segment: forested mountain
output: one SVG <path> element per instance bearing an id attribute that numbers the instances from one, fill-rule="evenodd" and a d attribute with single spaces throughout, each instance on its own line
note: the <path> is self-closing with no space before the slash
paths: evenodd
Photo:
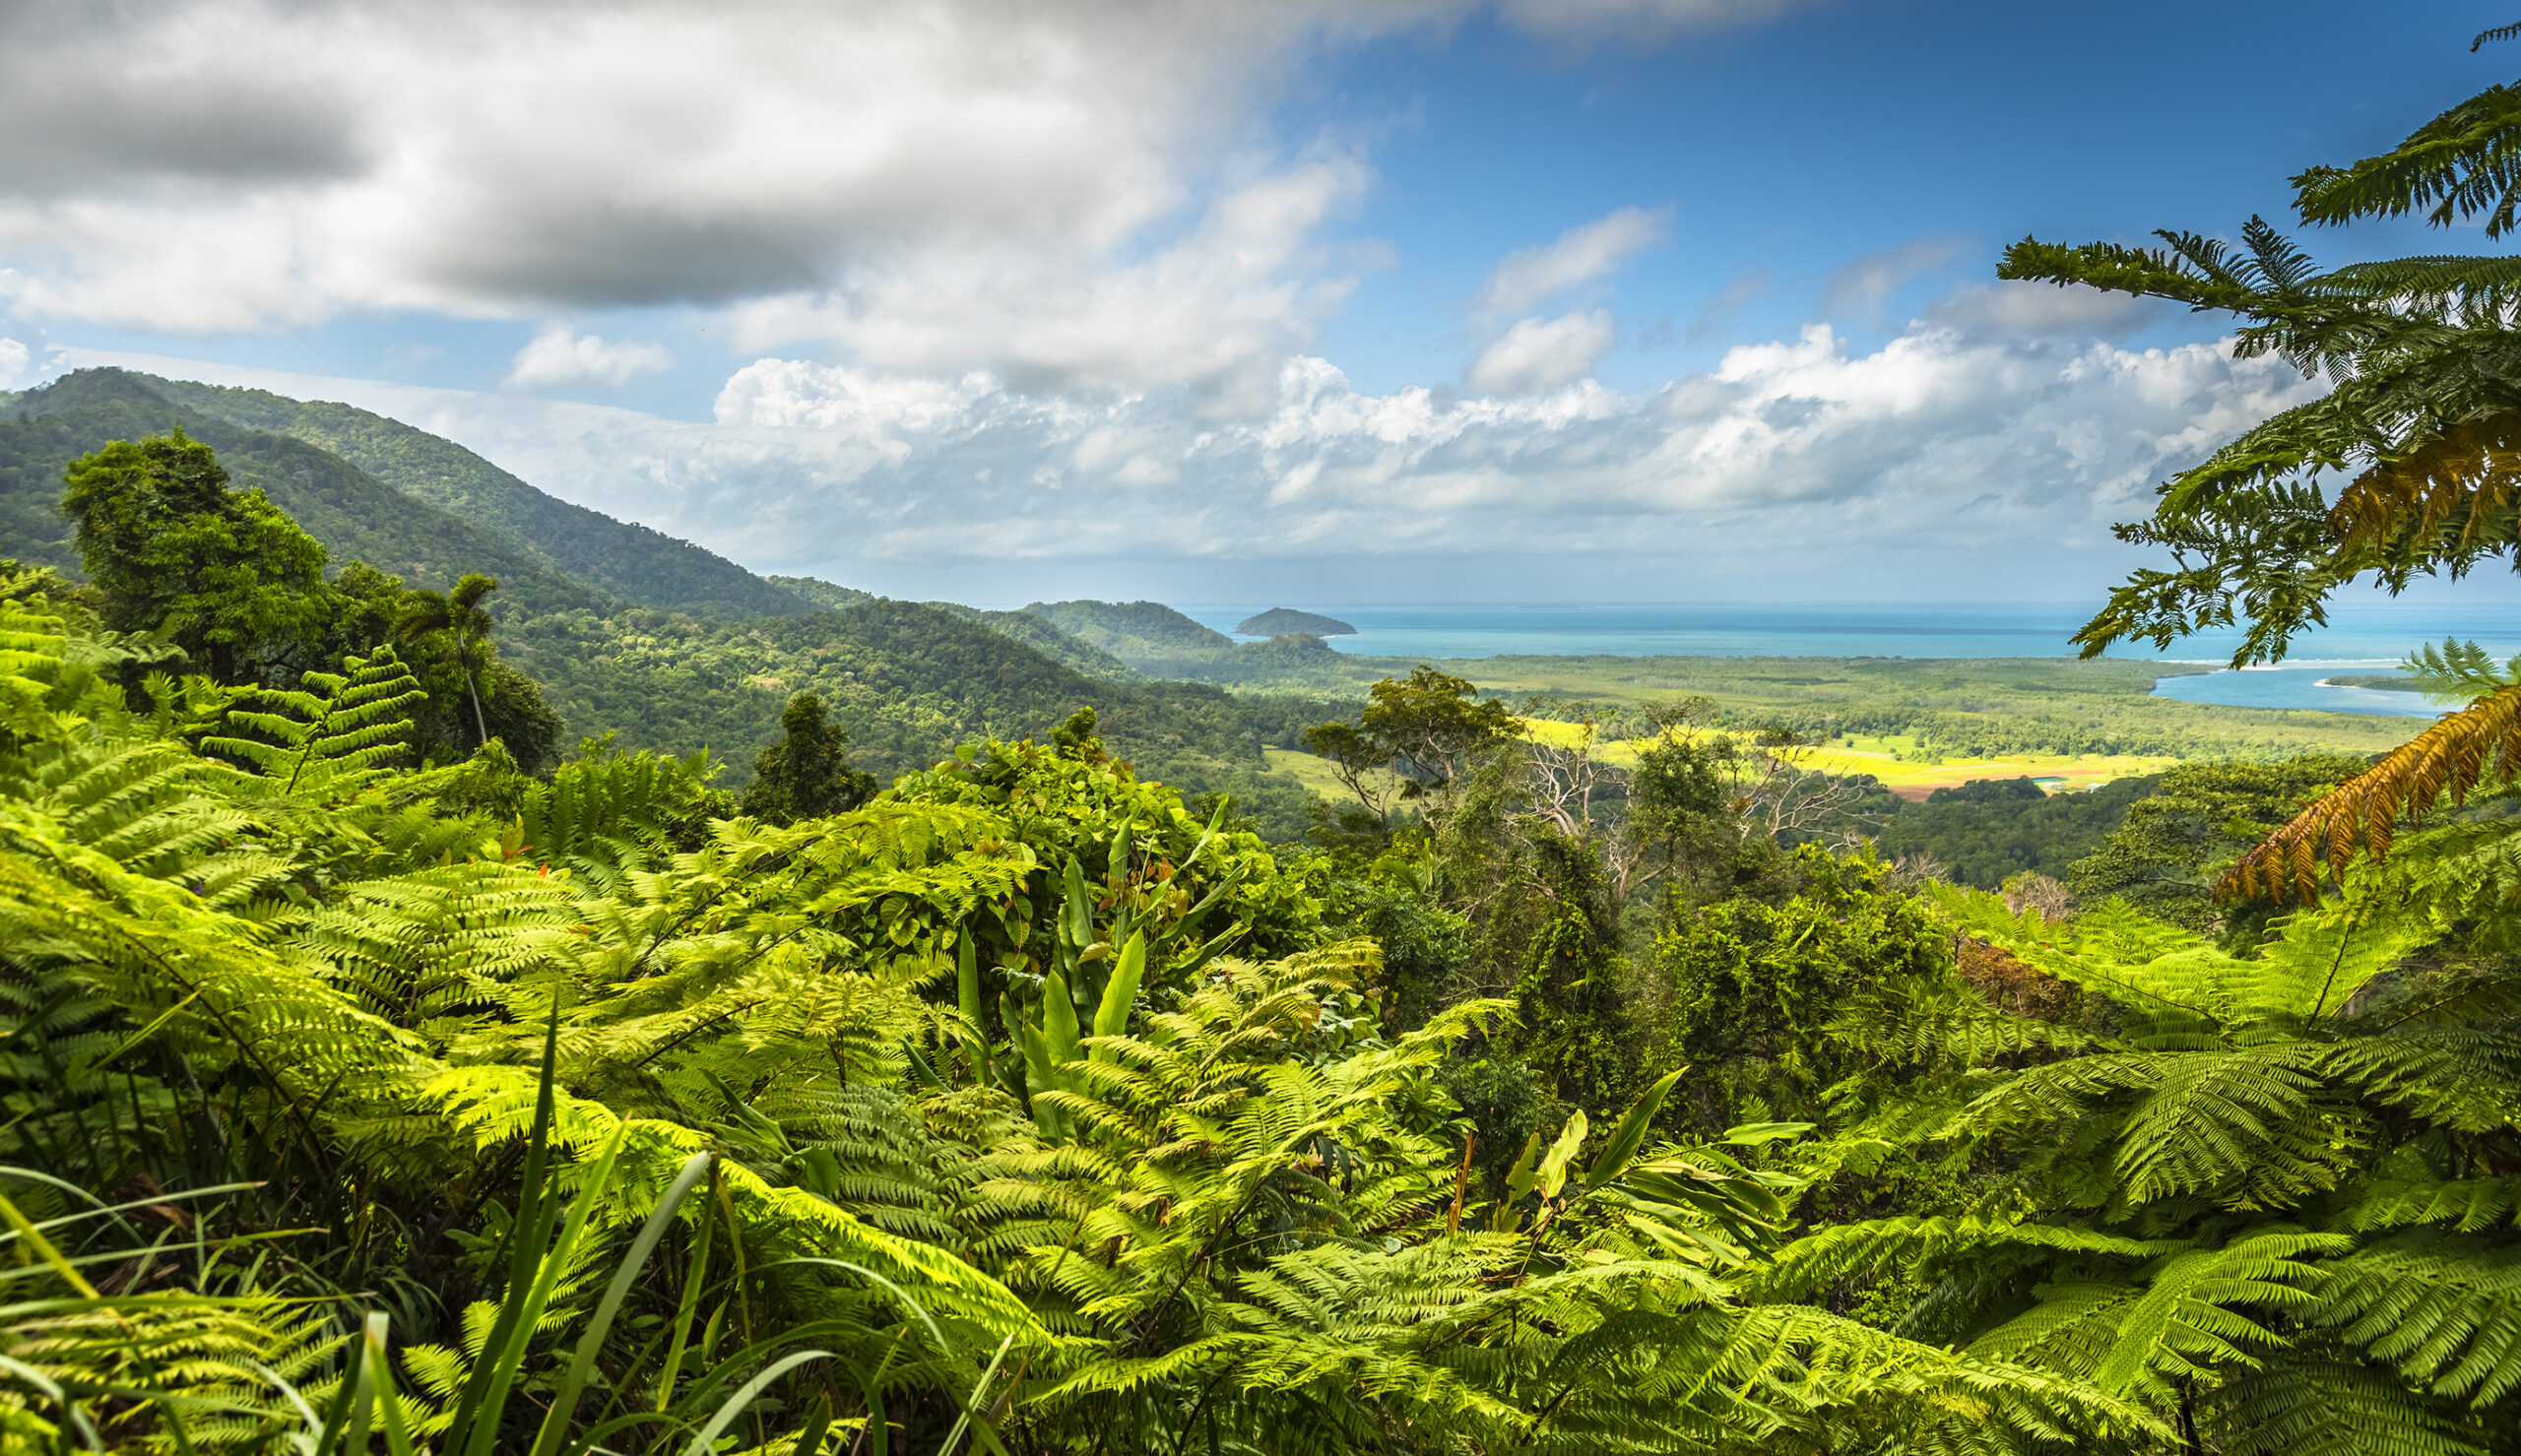
<path id="1" fill-rule="evenodd" d="M 761 579 L 815 607 L 835 610 L 876 600 L 875 594 L 808 577 L 769 575 Z"/>
<path id="2" fill-rule="evenodd" d="M 64 466 L 115 439 L 136 440 L 176 427 L 212 447 L 238 488 L 259 488 L 329 549 L 337 565 L 355 558 L 401 577 L 410 585 L 444 590 L 466 571 L 497 576 L 508 607 L 540 612 L 616 610 L 625 601 L 552 564 L 538 551 L 452 511 L 405 495 L 319 446 L 210 415 L 176 401 L 147 377 L 116 370 L 82 370 L 0 403 L 0 553 L 76 573 L 80 564 L 59 507 Z"/>
<path id="3" fill-rule="evenodd" d="M 711 615 L 778 615 L 803 612 L 793 595 L 695 544 L 550 496 L 451 440 L 346 404 L 295 401 L 263 391 L 220 387 L 112 370 L 94 370 L 163 397 L 202 415 L 318 446 L 412 498 L 447 512 L 545 563 L 636 605 Z"/>
<path id="4" fill-rule="evenodd" d="M 1150 660 L 1199 659 L 1231 651 L 1234 640 L 1162 603 L 1146 601 L 1119 603 L 1082 600 L 1051 603 L 1034 602 L 1022 610 L 1041 617 L 1066 632 L 1132 664 Z"/>
<path id="5" fill-rule="evenodd" d="M 176 427 L 213 448 L 236 489 L 260 488 L 330 552 L 330 571 L 360 560 L 414 587 L 444 591 L 469 572 L 498 580 L 489 604 L 507 665 L 530 675 L 561 722 L 564 738 L 612 733 L 623 748 L 712 749 L 742 785 L 757 750 L 776 738 L 782 706 L 797 691 L 820 694 L 862 767 L 881 778 L 932 763 L 974 735 L 1043 736 L 1082 707 L 1103 713 L 1107 739 L 1146 774 L 1195 791 L 1228 791 L 1278 839 L 1302 834 L 1306 794 L 1291 779 L 1267 773 L 1260 748 L 1289 745 L 1320 710 L 1297 701 L 1233 696 L 1213 687 L 1151 684 L 1037 617 L 897 602 L 815 583 L 849 609 L 825 612 L 786 584 L 758 583 L 778 607 L 770 616 L 696 614 L 638 604 L 558 567 L 528 543 L 389 486 L 322 447 L 193 409 L 204 398 L 277 420 L 314 421 L 416 474 L 434 463 L 481 487 L 479 495 L 440 492 L 512 523 L 553 520 L 661 582 L 705 585 L 739 569 L 705 552 L 550 500 L 446 442 L 371 416 L 236 391 L 172 390 L 124 370 L 87 370 L 0 402 L 0 555 L 80 574 L 59 507 L 64 465 L 116 439 L 134 440 Z M 1105 682 L 1080 674 L 1079 667 L 1132 680 Z"/>
<path id="6" fill-rule="evenodd" d="M 950 602 L 937 601 L 925 603 L 980 624 L 1008 638 L 1024 643 L 1057 662 L 1090 677 L 1117 681 L 1134 679 L 1144 675 L 1121 659 L 1064 631 L 1044 617 L 1025 611 L 989 610 Z"/>

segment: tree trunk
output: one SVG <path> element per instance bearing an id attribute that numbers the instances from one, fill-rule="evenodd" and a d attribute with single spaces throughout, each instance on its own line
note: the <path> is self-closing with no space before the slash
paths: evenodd
<path id="1" fill-rule="evenodd" d="M 475 671 L 468 667 L 466 674 L 468 693 L 476 717 L 479 739 L 477 746 L 485 746 L 488 739 L 486 725 L 478 691 Z"/>

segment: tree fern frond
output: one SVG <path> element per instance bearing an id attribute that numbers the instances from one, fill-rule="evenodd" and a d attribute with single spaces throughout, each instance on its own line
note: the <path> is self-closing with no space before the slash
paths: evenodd
<path id="1" fill-rule="evenodd" d="M 2306 1352 L 2289 1352 L 2270 1358 L 2261 1368 L 2241 1372 L 2225 1389 L 2231 1418 L 2218 1423 L 2225 1436 L 2222 1449 L 2235 1456 L 2483 1456 L 2488 1449 L 2474 1425 L 2447 1404 L 2414 1395 L 2401 1382 L 2368 1365 Z"/>
<path id="2" fill-rule="evenodd" d="M 2521 155 L 2521 91 L 2497 85 L 2445 111 L 2416 131 L 2390 153 L 2346 167 L 2312 166 L 2293 179 L 2296 208 L 2305 223 L 2341 223 L 2359 219 L 2396 217 L 2426 210 L 2427 222 L 2441 227 L 2485 213 L 2487 236 L 2498 237 L 2513 226 L 2521 200 L 2516 194 L 2515 157 Z M 2478 39 L 2497 38 L 2489 31 Z"/>
<path id="3" fill-rule="evenodd" d="M 413 720 L 401 714 L 426 699 L 416 678 L 390 648 L 378 647 L 370 657 L 345 659 L 346 673 L 308 673 L 303 680 L 315 690 L 259 689 L 245 699 L 269 705 L 267 709 L 230 709 L 229 724 L 257 730 L 271 740 L 224 735 L 204 738 L 204 747 L 252 763 L 285 794 L 303 792 L 336 795 L 373 778 L 376 767 L 408 752 Z"/>
<path id="4" fill-rule="evenodd" d="M 2521 412 L 2500 409 L 2402 442 L 2347 484 L 2330 513 L 2330 532 L 2340 552 L 2379 563 L 2443 558 L 2464 561 L 2511 549 L 2521 538 Z"/>
<path id="5" fill-rule="evenodd" d="M 2222 892 L 2313 903 L 2319 898 L 2323 877 L 2338 881 L 2359 856 L 2384 859 L 2400 818 L 2420 821 L 2444 795 L 2459 803 L 2484 780 L 2510 781 L 2521 758 L 2521 686 L 2511 686 L 2481 697 L 2464 710 L 2446 716 L 2358 777 L 2338 787 L 2284 825 L 2240 860 L 2218 886 Z"/>
<path id="6" fill-rule="evenodd" d="M 2331 1262 L 2305 1318 L 2326 1328 L 2372 1359 L 2392 1365 L 2420 1388 L 2484 1407 L 2521 1388 L 2521 1250 L 2473 1235 L 2427 1231 L 2404 1233 Z"/>

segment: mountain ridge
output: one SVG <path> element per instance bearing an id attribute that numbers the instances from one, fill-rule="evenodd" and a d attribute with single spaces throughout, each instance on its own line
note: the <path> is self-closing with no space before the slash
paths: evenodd
<path id="1" fill-rule="evenodd" d="M 341 403 L 298 401 L 265 391 L 223 387 L 114 370 L 142 382 L 171 401 L 237 425 L 303 441 L 336 455 L 406 496 L 453 514 L 553 567 L 637 605 L 708 615 L 799 615 L 816 608 L 762 577 L 696 544 L 552 496 L 452 440 L 356 407 Z"/>

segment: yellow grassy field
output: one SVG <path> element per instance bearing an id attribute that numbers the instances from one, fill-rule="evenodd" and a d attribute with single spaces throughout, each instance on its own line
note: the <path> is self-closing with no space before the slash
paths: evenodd
<path id="1" fill-rule="evenodd" d="M 1871 774 L 1896 791 L 1907 791 L 1919 796 L 1935 788 L 1955 786 L 1976 779 L 2056 778 L 2063 790 L 2084 790 L 2118 780 L 2162 772 L 2181 760 L 2158 756 L 2112 755 L 2044 756 L 2024 754 L 1992 759 L 1952 759 L 1939 763 L 1926 762 L 1914 739 L 1854 737 L 1815 753 L 1814 766 L 1836 774 Z M 1579 725 L 1545 720 L 1525 720 L 1525 728 L 1541 741 L 1571 746 L 1581 737 Z M 1635 764 L 1637 749 L 1632 741 L 1604 743 L 1599 751 L 1604 761 L 1623 766 Z M 1308 760 L 1315 771 L 1328 781 L 1327 767 L 1302 753 L 1288 753 L 1287 758 Z M 1271 768 L 1281 766 L 1273 749 Z"/>

